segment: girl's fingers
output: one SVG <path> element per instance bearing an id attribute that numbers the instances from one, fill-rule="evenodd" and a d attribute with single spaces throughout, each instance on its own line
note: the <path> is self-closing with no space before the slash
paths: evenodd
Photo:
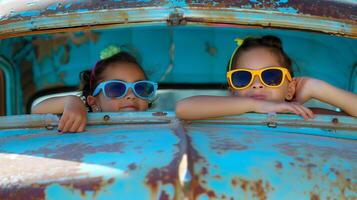
<path id="1" fill-rule="evenodd" d="M 303 106 L 297 105 L 295 103 L 294 107 L 298 110 L 300 116 L 301 115 L 304 119 L 308 119 L 309 118 L 307 113 L 306 112 L 302 107 Z"/>
<path id="2" fill-rule="evenodd" d="M 314 115 L 312 111 L 308 108 L 302 105 L 298 104 L 296 104 L 297 107 L 304 118 L 305 119 L 314 118 Z"/>
<path id="3" fill-rule="evenodd" d="M 291 113 L 298 115 L 300 115 L 305 119 L 314 118 L 314 115 L 312 111 L 304 106 L 298 103 L 282 103 L 284 104 L 280 104 L 275 110 L 278 112 Z"/>
<path id="4" fill-rule="evenodd" d="M 62 132 L 65 125 L 68 119 L 68 116 L 64 114 L 64 115 L 61 116 L 58 126 L 58 132 Z"/>
<path id="5" fill-rule="evenodd" d="M 64 133 L 69 132 L 69 131 L 73 124 L 74 124 L 75 120 L 74 120 L 70 118 L 71 119 L 69 119 L 66 121 L 64 126 L 61 132 Z"/>
<path id="6" fill-rule="evenodd" d="M 80 132 L 84 131 L 86 123 L 86 116 L 82 116 L 70 115 L 65 113 L 61 118 L 59 122 L 58 129 L 58 131 L 62 133 L 71 132 Z"/>
<path id="7" fill-rule="evenodd" d="M 87 118 L 85 115 L 83 119 L 81 122 L 81 124 L 79 128 L 79 131 L 82 132 L 86 129 L 85 128 L 87 122 Z"/>
<path id="8" fill-rule="evenodd" d="M 85 130 L 86 122 L 87 121 L 82 121 L 82 122 L 79 127 L 78 130 L 78 132 L 83 132 Z"/>
<path id="9" fill-rule="evenodd" d="M 287 105 L 285 109 L 286 114 L 287 113 L 291 113 L 299 115 L 299 111 L 293 106 L 291 105 Z"/>
<path id="10" fill-rule="evenodd" d="M 312 110 L 304 106 L 302 106 L 302 110 L 303 108 L 309 117 L 310 118 L 314 118 L 314 113 L 311 111 Z"/>
<path id="11" fill-rule="evenodd" d="M 69 132 L 73 132 L 72 133 L 80 131 L 79 130 L 79 128 L 81 124 L 81 119 L 79 118 L 80 119 L 76 119 L 73 123 L 69 130 Z"/>

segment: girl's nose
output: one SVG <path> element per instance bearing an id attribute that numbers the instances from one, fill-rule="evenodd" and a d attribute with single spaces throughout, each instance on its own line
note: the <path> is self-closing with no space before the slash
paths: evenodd
<path id="1" fill-rule="evenodd" d="M 253 80 L 252 86 L 251 87 L 255 89 L 259 88 L 263 88 L 264 86 L 261 82 L 258 76 L 255 76 Z"/>
<path id="2" fill-rule="evenodd" d="M 125 97 L 127 99 L 131 99 L 135 98 L 135 95 L 133 91 L 132 92 L 132 88 L 129 88 L 127 93 Z"/>

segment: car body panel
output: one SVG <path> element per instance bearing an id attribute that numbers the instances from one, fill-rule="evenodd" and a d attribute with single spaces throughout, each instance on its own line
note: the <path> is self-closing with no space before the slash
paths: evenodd
<path id="1" fill-rule="evenodd" d="M 147 113 L 142 114 L 141 119 L 135 116 L 115 114 L 111 113 L 107 115 L 99 114 L 93 116 L 93 125 L 87 127 L 86 133 L 80 134 L 59 134 L 53 126 L 58 122 L 58 117 L 54 115 L 20 116 L 12 118 L 12 126 L 3 119 L 0 123 L 0 166 L 1 182 L 0 199 L 42 199 L 46 198 L 55 199 L 64 199 L 88 198 L 105 199 L 118 197 L 118 193 L 122 199 L 155 199 L 162 198 L 179 199 L 183 197 L 181 182 L 179 178 L 179 167 L 186 148 L 183 132 L 171 121 L 170 117 L 154 119 Z M 25 127 L 27 122 L 32 125 L 22 129 L 15 123 L 20 122 Z M 35 122 L 42 123 L 46 122 L 45 127 Z"/>
<path id="2" fill-rule="evenodd" d="M 356 2 L 352 1 L 323 0 L 315 2 L 306 0 L 294 1 L 231 1 L 128 1 L 130 2 L 113 0 L 99 1 L 101 0 L 90 1 L 82 0 L 78 1 L 74 0 L 48 0 L 37 2 L 27 0 L 21 4 L 16 4 L 14 0 L 5 0 L 1 2 L 2 8 L 0 14 L 3 30 L 0 34 L 4 37 L 4 35 L 14 36 L 18 34 L 26 34 L 29 30 L 33 31 L 47 28 L 73 27 L 89 25 L 124 25 L 129 23 L 154 22 L 162 22 L 168 20 L 170 24 L 176 25 L 182 23 L 191 22 L 200 22 L 229 23 L 245 25 L 258 25 L 291 28 L 297 28 L 327 32 L 352 36 L 356 35 Z M 325 9 L 318 9 L 322 6 Z"/>
<path id="3" fill-rule="evenodd" d="M 188 136 L 192 149 L 189 150 L 196 156 L 191 156 L 191 168 L 193 179 L 191 183 L 191 199 L 204 199 L 208 198 L 215 199 L 321 199 L 352 199 L 356 197 L 357 187 L 356 181 L 357 177 L 356 163 L 357 161 L 356 140 L 334 139 L 328 137 L 297 134 L 295 132 L 314 132 L 308 128 L 296 126 L 288 129 L 276 128 L 272 131 L 261 126 L 214 125 L 197 125 L 187 128 Z"/>

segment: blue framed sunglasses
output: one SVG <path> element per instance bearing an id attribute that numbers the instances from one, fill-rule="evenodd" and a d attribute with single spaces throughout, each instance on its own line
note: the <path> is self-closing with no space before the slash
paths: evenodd
<path id="1" fill-rule="evenodd" d="M 123 98 L 127 93 L 129 89 L 130 88 L 131 88 L 134 94 L 139 98 L 146 100 L 153 100 L 156 94 L 157 88 L 158 88 L 158 84 L 154 82 L 150 81 L 146 81 L 146 80 L 130 83 L 117 80 L 108 80 L 110 81 L 105 81 L 100 83 L 95 89 L 93 93 L 93 96 L 97 96 L 100 92 L 102 89 L 104 97 L 113 98 Z"/>

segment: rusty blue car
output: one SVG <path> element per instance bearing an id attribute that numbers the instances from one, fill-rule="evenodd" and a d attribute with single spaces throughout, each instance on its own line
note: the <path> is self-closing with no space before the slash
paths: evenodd
<path id="1" fill-rule="evenodd" d="M 324 80 L 340 88 L 357 93 L 357 2 L 352 0 L 273 0 L 269 1 L 259 0 L 226 1 L 216 0 L 134 0 L 130 1 L 106 0 L 1 0 L 0 8 L 0 199 L 176 199 L 200 200 L 211 199 L 312 199 L 334 199 L 357 200 L 357 119 L 343 114 L 339 108 L 317 101 L 309 101 L 306 105 L 323 111 L 313 119 L 305 120 L 294 114 L 267 114 L 249 113 L 241 115 L 194 121 L 184 121 L 176 118 L 174 110 L 176 102 L 185 97 L 201 94 L 226 95 L 226 67 L 232 51 L 237 47 L 233 40 L 250 36 L 275 35 L 282 39 L 284 47 L 293 60 L 294 73 L 298 76 L 310 76 Z M 158 97 L 149 111 L 143 112 L 89 113 L 86 132 L 74 134 L 58 134 L 57 127 L 60 116 L 53 114 L 30 114 L 31 106 L 52 95 L 78 94 L 79 72 L 92 67 L 98 59 L 101 51 L 112 44 L 125 49 L 137 57 L 150 79 L 159 83 Z"/>

